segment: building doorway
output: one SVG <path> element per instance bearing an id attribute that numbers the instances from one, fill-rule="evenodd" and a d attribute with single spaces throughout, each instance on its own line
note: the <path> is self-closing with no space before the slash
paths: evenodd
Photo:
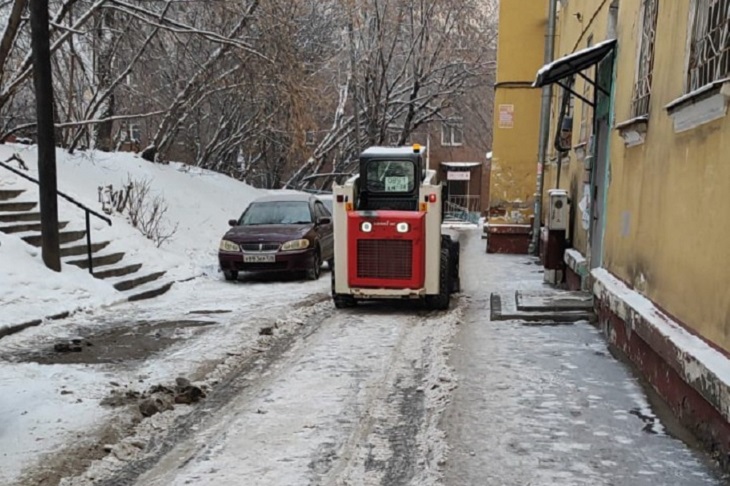
<path id="1" fill-rule="evenodd" d="M 468 221 L 477 223 L 479 219 L 481 210 L 481 164 L 477 162 L 442 162 L 442 168 L 441 179 L 444 185 L 444 196 L 445 213 L 448 218 Z"/>
<path id="2" fill-rule="evenodd" d="M 590 268 L 599 268 L 603 262 L 603 250 L 605 222 L 606 196 L 608 179 L 612 102 L 613 66 L 614 55 L 612 53 L 598 64 L 596 76 L 597 85 L 604 89 L 596 91 L 596 103 L 594 127 L 595 131 L 594 154 L 594 164 L 591 176 L 591 195 L 590 214 L 591 220 L 589 237 L 590 247 Z"/>

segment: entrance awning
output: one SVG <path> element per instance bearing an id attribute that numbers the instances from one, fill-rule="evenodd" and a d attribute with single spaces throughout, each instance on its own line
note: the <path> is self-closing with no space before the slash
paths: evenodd
<path id="1" fill-rule="evenodd" d="M 616 39 L 611 39 L 599 43 L 591 47 L 573 53 L 543 66 L 537 73 L 536 79 L 532 86 L 537 87 L 542 87 L 556 83 L 569 91 L 579 98 L 593 106 L 593 102 L 574 92 L 569 83 L 564 82 L 566 79 L 577 74 L 606 95 L 609 95 L 608 91 L 584 75 L 583 71 L 599 63 L 610 53 L 615 49 L 616 43 Z"/>
<path id="2" fill-rule="evenodd" d="M 447 168 L 456 169 L 469 169 L 481 166 L 482 164 L 479 162 L 441 162 L 441 165 Z"/>

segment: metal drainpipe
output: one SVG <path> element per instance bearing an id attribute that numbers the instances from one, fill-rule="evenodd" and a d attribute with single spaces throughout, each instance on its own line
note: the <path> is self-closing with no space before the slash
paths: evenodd
<path id="1" fill-rule="evenodd" d="M 549 141 L 550 120 L 550 116 L 552 92 L 552 85 L 547 85 L 542 88 L 542 96 L 539 133 L 538 164 L 535 202 L 534 209 L 534 219 L 532 236 L 528 252 L 535 255 L 539 254 L 539 248 L 540 228 L 542 208 L 542 195 L 544 184 L 544 169 Z M 544 50 L 544 64 L 552 63 L 554 56 L 554 42 L 556 26 L 557 0 L 549 0 L 548 20 Z"/>

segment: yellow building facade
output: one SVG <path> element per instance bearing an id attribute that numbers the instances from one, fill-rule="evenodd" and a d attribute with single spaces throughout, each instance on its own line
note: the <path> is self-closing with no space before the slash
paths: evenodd
<path id="1" fill-rule="evenodd" d="M 556 57 L 567 55 L 613 37 L 617 39 L 612 91 L 605 200 L 591 201 L 605 214 L 602 232 L 593 235 L 581 224 L 582 214 L 578 205 L 590 187 L 585 166 L 595 110 L 573 96 L 571 149 L 560 155 L 552 144 L 562 99 L 562 89 L 556 89 L 550 135 L 551 148 L 544 190 L 557 187 L 558 160 L 562 160 L 560 187 L 569 190 L 574 207 L 570 236 L 572 246 L 586 256 L 593 267 L 603 267 L 703 338 L 730 352 L 730 223 L 730 141 L 730 116 L 726 114 L 730 97 L 730 84 L 722 80 L 730 75 L 730 46 L 725 45 L 712 66 L 716 73 L 698 73 L 706 78 L 691 80 L 690 63 L 702 62 L 692 50 L 703 38 L 695 20 L 704 16 L 705 24 L 713 21 L 712 3 L 722 8 L 722 1 L 590 0 L 560 2 L 556 34 Z M 578 76 L 573 89 L 591 99 L 594 87 Z M 601 238 L 600 255 L 591 254 L 591 247 Z M 595 68 L 585 75 L 595 77 Z"/>
<path id="2" fill-rule="evenodd" d="M 500 1 L 499 20 L 499 33 L 494 112 L 494 132 L 492 150 L 489 215 L 491 224 L 517 224 L 528 225 L 533 213 L 538 144 L 541 92 L 532 88 L 535 72 L 543 63 L 543 50 L 536 47 L 544 45 L 547 7 L 538 5 L 532 0 Z M 533 45 L 537 48 L 525 48 Z"/>
<path id="3" fill-rule="evenodd" d="M 685 425 L 696 434 L 709 449 L 730 460 L 730 381 L 722 370 L 730 367 L 730 112 L 730 0 L 544 0 L 557 2 L 556 28 L 553 39 L 556 60 L 537 71 L 535 86 L 554 85 L 543 201 L 547 201 L 549 189 L 567 189 L 571 206 L 565 255 L 566 283 L 571 289 L 587 285 L 593 292 L 599 325 L 610 343 L 631 360 Z M 546 203 L 540 219 L 548 221 Z"/>
<path id="4" fill-rule="evenodd" d="M 572 246 L 585 255 L 589 253 L 588 230 L 582 223 L 582 218 L 578 208 L 579 202 L 586 196 L 590 176 L 585 169 L 586 158 L 589 154 L 589 144 L 593 129 L 594 109 L 587 103 L 572 95 L 572 129 L 570 135 L 570 150 L 560 153 L 556 150 L 554 141 L 558 126 L 559 113 L 563 99 L 562 89 L 556 87 L 553 92 L 549 141 L 547 161 L 544 171 L 545 176 L 543 200 L 547 201 L 547 191 L 551 189 L 565 189 L 569 191 L 573 203 L 571 225 L 569 236 Z M 558 1 L 554 50 L 556 60 L 592 46 L 610 37 L 608 32 L 614 29 L 616 11 L 611 2 L 604 0 Z M 576 77 L 573 88 L 576 92 L 589 99 L 593 98 L 594 88 L 588 81 L 580 77 Z M 592 79 L 595 74 L 595 67 L 585 74 Z M 543 204 L 543 222 L 547 214 L 547 204 Z"/>
<path id="5" fill-rule="evenodd" d="M 684 1 L 660 2 L 657 14 L 651 93 L 643 143 L 628 147 L 618 133 L 612 139 L 612 177 L 609 189 L 605 249 L 605 267 L 701 335 L 726 350 L 730 350 L 730 118 L 727 114 L 730 82 L 718 82 L 730 75 L 730 41 L 726 40 L 725 53 L 719 60 L 725 65 L 712 86 L 709 78 L 697 82 L 696 88 L 688 86 L 689 47 L 694 43 L 691 20 L 701 14 L 691 9 L 701 2 Z M 639 42 L 639 33 L 631 25 L 631 19 L 641 13 L 642 2 L 638 0 L 623 0 L 620 12 L 619 35 L 626 45 L 618 51 L 615 114 L 617 125 L 632 120 L 632 99 L 637 60 L 636 50 L 629 47 Z M 684 96 L 709 87 L 711 91 L 688 98 L 685 105 L 675 105 Z M 709 115 L 712 110 L 720 110 L 723 114 Z M 725 30 L 730 23 L 725 17 Z"/>

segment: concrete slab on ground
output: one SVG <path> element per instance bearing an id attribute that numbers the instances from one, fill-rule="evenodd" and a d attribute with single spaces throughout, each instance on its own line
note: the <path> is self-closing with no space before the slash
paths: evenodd
<path id="1" fill-rule="evenodd" d="M 593 298 L 592 294 L 588 292 L 572 291 L 566 291 L 556 289 L 545 291 L 517 291 L 515 296 L 517 309 L 521 311 L 593 311 Z"/>
<path id="2" fill-rule="evenodd" d="M 490 297 L 491 321 L 498 321 L 514 320 L 530 322 L 562 322 L 569 323 L 581 321 L 591 321 L 594 317 L 592 302 L 588 305 L 584 296 L 579 296 L 577 292 L 567 292 L 556 289 L 533 292 L 493 292 Z"/>

